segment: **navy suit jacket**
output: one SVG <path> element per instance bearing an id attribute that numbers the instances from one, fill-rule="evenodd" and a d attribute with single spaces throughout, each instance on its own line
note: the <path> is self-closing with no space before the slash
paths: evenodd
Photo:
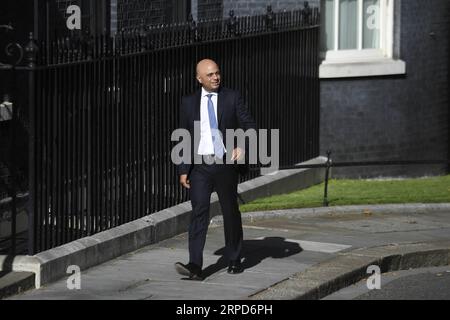
<path id="1" fill-rule="evenodd" d="M 221 87 L 218 92 L 217 109 L 218 127 L 222 134 L 224 143 L 226 148 L 226 129 L 242 129 L 245 131 L 249 129 L 256 129 L 256 124 L 252 117 L 244 105 L 242 97 L 238 91 Z M 201 89 L 195 93 L 182 98 L 180 113 L 180 123 L 179 128 L 187 129 L 194 140 L 194 122 L 200 120 Z M 194 161 L 194 155 L 198 150 L 198 142 L 191 141 L 191 159 L 190 163 L 183 163 L 177 166 L 178 175 L 189 174 L 193 167 Z M 238 165 L 237 169 L 242 175 L 246 172 L 249 166 L 245 165 Z M 227 150 L 230 155 L 233 150 Z"/>

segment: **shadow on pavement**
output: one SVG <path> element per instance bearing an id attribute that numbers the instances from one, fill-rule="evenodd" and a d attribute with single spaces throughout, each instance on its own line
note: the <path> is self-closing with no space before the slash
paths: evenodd
<path id="1" fill-rule="evenodd" d="M 242 265 L 244 269 L 248 269 L 257 265 L 267 258 L 281 259 L 300 253 L 302 250 L 298 243 L 290 242 L 286 241 L 285 238 L 279 237 L 267 237 L 260 240 L 243 240 L 242 259 Z M 223 269 L 228 267 L 229 262 L 224 255 L 225 253 L 225 248 L 221 248 L 214 253 L 216 255 L 221 255 L 221 256 L 216 263 L 205 268 L 202 273 L 204 279 Z"/>

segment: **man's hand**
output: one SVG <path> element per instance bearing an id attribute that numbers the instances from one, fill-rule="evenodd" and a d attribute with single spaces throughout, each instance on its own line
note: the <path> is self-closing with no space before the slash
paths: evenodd
<path id="1" fill-rule="evenodd" d="M 182 175 L 180 175 L 180 180 L 179 180 L 181 185 L 185 188 L 188 189 L 190 189 L 190 181 L 187 179 L 188 175 L 186 174 Z"/>
<path id="2" fill-rule="evenodd" d="M 243 149 L 239 148 L 235 148 L 232 152 L 231 161 L 238 161 L 242 159 L 245 153 Z"/>

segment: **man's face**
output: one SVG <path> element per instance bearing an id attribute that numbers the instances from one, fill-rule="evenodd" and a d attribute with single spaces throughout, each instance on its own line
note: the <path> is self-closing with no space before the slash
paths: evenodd
<path id="1" fill-rule="evenodd" d="M 220 86 L 221 80 L 220 71 L 217 65 L 213 62 L 205 62 L 199 64 L 197 72 L 197 79 L 201 85 L 205 88 L 205 90 L 214 92 L 218 90 Z"/>

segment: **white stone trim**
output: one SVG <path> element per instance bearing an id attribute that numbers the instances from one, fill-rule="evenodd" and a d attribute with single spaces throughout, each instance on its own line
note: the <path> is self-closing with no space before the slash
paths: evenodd
<path id="1" fill-rule="evenodd" d="M 367 61 L 362 60 L 357 62 L 340 62 L 332 63 L 324 62 L 320 65 L 319 72 L 320 79 L 335 78 L 366 77 L 392 75 L 400 75 L 406 73 L 406 65 L 404 61 L 400 60 L 395 60 L 388 58 L 380 58 L 382 59 L 366 60 Z"/>

